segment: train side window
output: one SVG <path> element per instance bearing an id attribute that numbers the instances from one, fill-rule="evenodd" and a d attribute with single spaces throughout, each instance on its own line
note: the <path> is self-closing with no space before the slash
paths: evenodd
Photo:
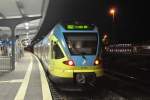
<path id="1" fill-rule="evenodd" d="M 64 57 L 64 56 L 59 46 L 57 45 L 59 44 L 54 44 L 53 48 L 54 52 L 54 58 L 56 59 L 60 59 Z"/>

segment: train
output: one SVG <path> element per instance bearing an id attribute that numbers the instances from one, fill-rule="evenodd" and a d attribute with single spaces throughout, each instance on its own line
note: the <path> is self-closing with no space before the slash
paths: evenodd
<path id="1" fill-rule="evenodd" d="M 78 86 L 90 85 L 92 86 L 99 81 L 104 74 L 102 65 L 101 50 L 101 44 L 100 33 L 96 25 L 92 24 L 77 23 L 73 22 L 75 23 L 59 23 L 53 27 L 53 28 L 41 41 L 34 45 L 34 54 L 39 58 L 43 65 L 45 70 L 48 74 L 48 76 L 52 82 L 58 86 L 71 86 L 69 85 Z"/>

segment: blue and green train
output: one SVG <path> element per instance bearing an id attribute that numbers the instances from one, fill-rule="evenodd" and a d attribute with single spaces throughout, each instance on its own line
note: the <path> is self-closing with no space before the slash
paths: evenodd
<path id="1" fill-rule="evenodd" d="M 34 46 L 34 53 L 39 57 L 48 73 L 50 78 L 54 83 L 63 85 L 66 84 L 70 85 L 71 84 L 78 84 L 82 85 L 87 84 L 93 84 L 103 76 L 103 72 L 101 54 L 101 49 L 100 34 L 97 27 L 95 25 L 89 24 L 81 24 L 77 23 L 69 24 L 64 23 L 62 24 L 57 24 L 46 37 Z"/>

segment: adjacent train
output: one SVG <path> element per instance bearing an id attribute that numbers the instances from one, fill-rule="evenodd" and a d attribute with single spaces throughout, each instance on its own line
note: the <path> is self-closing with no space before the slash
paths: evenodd
<path id="1" fill-rule="evenodd" d="M 103 71 L 101 55 L 101 49 L 100 34 L 97 27 L 95 25 L 91 24 L 70 23 L 61 23 L 56 25 L 46 37 L 38 43 L 34 45 L 34 52 L 42 62 L 46 71 L 48 72 L 49 76 L 53 83 L 65 86 L 65 84 L 69 85 L 73 84 L 74 85 L 82 85 L 87 84 L 92 85 L 96 83 L 103 75 Z"/>

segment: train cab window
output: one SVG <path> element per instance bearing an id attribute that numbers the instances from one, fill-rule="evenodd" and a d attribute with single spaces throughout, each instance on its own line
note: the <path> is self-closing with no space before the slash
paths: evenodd
<path id="1" fill-rule="evenodd" d="M 54 44 L 53 49 L 54 54 L 53 52 L 54 56 L 55 59 L 60 59 L 64 57 L 64 56 L 59 46 L 57 45 L 59 44 Z"/>
<path id="2" fill-rule="evenodd" d="M 97 50 L 98 41 L 98 37 L 96 33 L 64 33 L 64 34 L 66 41 L 67 44 L 70 52 L 72 55 L 81 55 L 85 54 L 88 55 L 95 55 Z"/>

